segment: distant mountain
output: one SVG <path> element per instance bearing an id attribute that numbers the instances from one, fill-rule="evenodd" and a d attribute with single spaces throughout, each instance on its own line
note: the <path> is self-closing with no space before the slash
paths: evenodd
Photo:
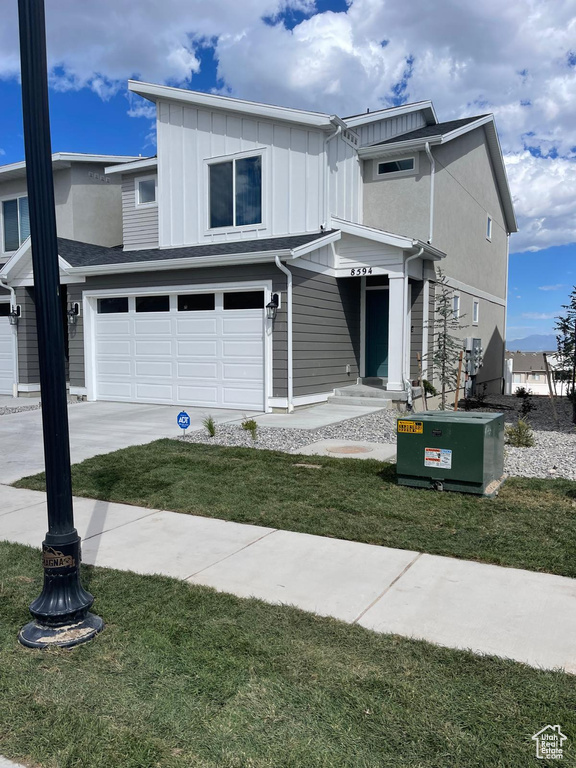
<path id="1" fill-rule="evenodd" d="M 508 351 L 538 352 L 549 351 L 555 351 L 557 347 L 556 335 L 551 334 L 546 335 L 531 335 L 522 339 L 511 340 L 506 343 L 506 347 Z"/>

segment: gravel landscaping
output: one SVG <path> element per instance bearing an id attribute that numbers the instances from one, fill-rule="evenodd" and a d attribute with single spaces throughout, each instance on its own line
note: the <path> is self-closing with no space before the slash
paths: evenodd
<path id="1" fill-rule="evenodd" d="M 0 416 L 15 413 L 37 410 L 42 406 L 39 404 L 32 404 L 30 405 L 6 406 L 0 406 Z"/>
<path id="2" fill-rule="evenodd" d="M 205 430 L 195 431 L 180 439 L 192 442 L 226 446 L 253 447 L 259 449 L 297 452 L 300 448 L 320 440 L 331 439 L 346 441 L 365 441 L 390 444 L 396 442 L 396 420 L 398 415 L 395 411 L 381 410 L 368 415 L 350 419 L 344 422 L 313 430 L 263 427 L 258 427 L 256 442 L 239 424 L 217 425 L 215 437 L 210 437 Z M 505 454 L 505 473 L 515 476 L 550 478 L 555 477 L 576 480 L 576 428 L 571 422 L 571 405 L 565 400 L 557 400 L 558 425 L 555 423 L 549 399 L 545 397 L 533 397 L 535 408 L 527 418 L 534 430 L 536 445 L 532 448 L 514 448 L 507 446 Z M 515 423 L 520 415 L 521 399 L 510 396 L 489 396 L 476 410 L 499 412 L 504 413 L 506 423 Z"/>

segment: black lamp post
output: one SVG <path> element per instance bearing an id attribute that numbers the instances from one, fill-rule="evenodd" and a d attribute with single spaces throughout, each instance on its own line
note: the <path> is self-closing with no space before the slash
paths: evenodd
<path id="1" fill-rule="evenodd" d="M 59 275 L 49 118 L 44 6 L 44 0 L 19 0 L 19 12 L 24 136 L 36 307 L 48 513 L 48 530 L 43 546 L 44 585 L 42 593 L 29 607 L 34 619 L 19 632 L 19 642 L 30 647 L 73 646 L 88 640 L 103 628 L 102 619 L 88 612 L 94 599 L 80 584 L 80 539 L 74 526 L 72 499 L 62 311 L 59 290 Z"/>

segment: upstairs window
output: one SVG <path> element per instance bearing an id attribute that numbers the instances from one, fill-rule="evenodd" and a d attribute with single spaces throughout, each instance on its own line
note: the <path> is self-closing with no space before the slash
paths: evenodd
<path id="1" fill-rule="evenodd" d="M 147 206 L 156 204 L 157 199 L 156 188 L 156 177 L 154 176 L 135 178 L 136 206 Z"/>
<path id="2" fill-rule="evenodd" d="M 487 218 L 486 231 L 486 238 L 487 240 L 491 241 L 492 237 L 492 219 L 489 215 Z"/>
<path id="3" fill-rule="evenodd" d="M 401 173 L 406 173 L 414 171 L 415 167 L 415 157 L 409 157 L 407 158 L 401 158 L 394 160 L 379 162 L 377 166 L 377 172 L 378 176 Z"/>
<path id="4" fill-rule="evenodd" d="M 453 306 L 453 319 L 457 321 L 460 317 L 460 296 L 456 295 L 454 295 L 452 300 Z"/>
<path id="5" fill-rule="evenodd" d="M 28 197 L 22 197 L 3 201 L 2 206 L 3 232 L 3 247 L 5 252 L 16 251 L 24 241 L 30 234 L 30 228 L 28 204 Z"/>
<path id="6" fill-rule="evenodd" d="M 252 225 L 262 223 L 262 160 L 261 155 L 251 157 L 237 158 L 223 162 L 209 164 L 209 216 L 210 228 L 237 227 Z"/>
<path id="7" fill-rule="evenodd" d="M 473 304 L 473 324 L 478 324 L 479 320 L 479 301 L 474 299 Z"/>

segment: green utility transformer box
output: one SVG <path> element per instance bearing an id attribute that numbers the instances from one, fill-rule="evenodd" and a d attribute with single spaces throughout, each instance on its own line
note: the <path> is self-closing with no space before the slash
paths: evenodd
<path id="1" fill-rule="evenodd" d="M 452 411 L 431 411 L 399 418 L 397 424 L 397 475 L 399 484 L 441 490 L 465 492 L 490 496 L 496 493 L 503 480 L 504 432 L 504 414 L 482 412 L 476 413 Z"/>

